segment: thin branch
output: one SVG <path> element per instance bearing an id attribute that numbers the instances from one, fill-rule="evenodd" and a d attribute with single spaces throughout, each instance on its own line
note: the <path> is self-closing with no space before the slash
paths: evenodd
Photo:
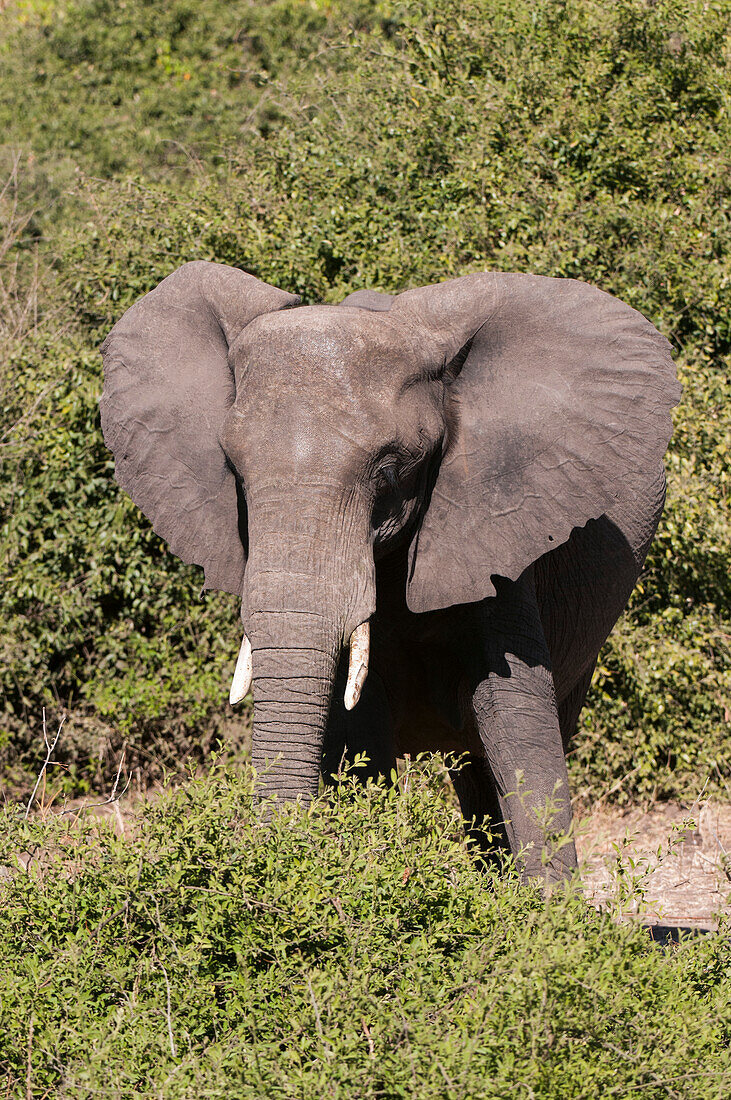
<path id="1" fill-rule="evenodd" d="M 107 799 L 101 802 L 88 804 L 84 803 L 78 810 L 72 809 L 62 811 L 60 816 L 73 813 L 77 814 L 86 809 L 93 808 L 98 808 L 118 803 L 121 798 L 125 795 L 131 783 L 131 774 L 127 777 L 127 782 L 124 788 L 121 792 L 117 793 L 118 787 L 126 753 L 126 744 L 123 748 L 114 783 L 111 794 Z"/>
<path id="2" fill-rule="evenodd" d="M 56 734 L 52 742 L 49 743 L 46 724 L 46 715 L 45 708 L 43 708 L 43 735 L 47 751 L 45 760 L 39 773 L 36 783 L 25 810 L 25 819 L 28 818 L 39 787 L 49 765 L 52 761 L 51 758 L 61 733 L 64 724 L 66 720 L 66 714 L 61 719 Z"/>
<path id="3" fill-rule="evenodd" d="M 26 1100 L 32 1100 L 32 1054 L 34 1027 L 34 1020 L 32 1015 L 29 1024 L 29 1029 L 27 1049 L 26 1091 Z"/>
<path id="4" fill-rule="evenodd" d="M 369 1050 L 370 1057 L 375 1057 L 375 1047 L 370 1030 L 364 1018 L 361 1020 L 363 1031 L 367 1039 Z"/>
<path id="5" fill-rule="evenodd" d="M 177 1051 L 172 1029 L 171 1014 L 171 995 L 170 986 L 167 973 L 164 966 L 161 962 L 160 965 L 164 976 L 166 987 L 166 1015 L 168 1032 L 171 1054 L 173 1058 L 177 1058 Z"/>
<path id="6" fill-rule="evenodd" d="M 316 1028 L 320 1038 L 321 1042 L 326 1054 L 331 1057 L 332 1055 L 332 1050 L 325 1037 L 324 1032 L 322 1027 L 321 1016 L 309 975 L 307 977 L 307 983 L 310 995 L 311 1002 L 315 1013 L 315 1018 Z"/>

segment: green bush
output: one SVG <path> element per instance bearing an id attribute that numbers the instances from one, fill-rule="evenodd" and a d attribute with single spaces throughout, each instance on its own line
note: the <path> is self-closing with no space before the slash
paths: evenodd
<path id="1" fill-rule="evenodd" d="M 65 759 L 87 780 L 124 739 L 146 760 L 204 753 L 225 722 L 225 687 L 238 647 L 235 600 L 199 596 L 200 573 L 176 563 L 114 484 L 98 428 L 99 342 L 122 311 L 179 263 L 198 257 L 238 265 L 311 301 L 334 300 L 363 285 L 389 291 L 486 268 L 580 277 L 617 294 L 651 318 L 675 343 L 685 391 L 668 460 L 669 502 L 641 587 L 602 656 L 572 763 L 574 785 L 586 799 L 688 795 L 707 780 L 722 787 L 731 773 L 731 612 L 729 482 L 731 311 L 728 206 L 731 189 L 729 0 L 596 3 L 579 0 L 432 0 L 428 3 L 269 3 L 232 5 L 128 2 L 125 8 L 98 0 L 35 16 L 6 36 L 0 101 L 11 140 L 35 149 L 25 200 L 39 206 L 62 192 L 52 173 L 70 156 L 74 193 L 36 215 L 17 252 L 39 258 L 44 277 L 37 325 L 13 342 L 3 367 L 3 555 L 6 579 L 0 599 L 4 709 L 0 750 L 19 775 L 37 750 L 40 708 L 72 711 Z M 53 82 L 35 84 L 22 120 L 16 107 L 30 60 L 47 68 Z M 185 134 L 195 165 L 162 155 L 160 141 Z M 65 91 L 54 114 L 49 107 L 53 84 Z M 214 88 L 221 113 L 207 109 Z M 103 183 L 93 173 L 120 174 Z"/>
<path id="2" fill-rule="evenodd" d="M 262 5 L 237 1 L 226 5 L 188 0 L 82 0 L 73 4 L 19 4 L 18 18 L 7 27 L 0 42 L 3 94 L 0 98 L 0 130 L 9 146 L 32 150 L 52 194 L 60 197 L 80 167 L 99 177 L 137 171 L 154 176 L 195 172 L 200 157 L 211 165 L 228 160 L 231 143 L 241 139 L 252 124 L 270 124 L 278 117 L 276 102 L 262 102 L 261 87 L 271 72 L 283 76 L 308 58 L 311 40 L 339 19 L 323 5 L 276 0 Z"/>
<path id="3" fill-rule="evenodd" d="M 0 1005 L 0 1059 L 8 1095 L 150 1097 L 438 1097 L 451 1098 L 636 1096 L 721 1099 L 731 1086 L 731 941 L 723 932 L 685 941 L 666 953 L 637 925 L 616 923 L 568 891 L 544 901 L 536 888 L 520 886 L 514 873 L 479 873 L 470 861 L 456 814 L 443 803 L 438 771 L 413 766 L 398 791 L 372 785 L 358 792 L 347 783 L 328 800 L 287 810 L 267 823 L 252 802 L 250 777 L 229 777 L 220 769 L 148 804 L 125 840 L 99 819 L 69 816 L 25 821 L 11 809 L 3 813 L 0 857 L 6 865 L 0 911 L 0 947 L 4 959 Z"/>

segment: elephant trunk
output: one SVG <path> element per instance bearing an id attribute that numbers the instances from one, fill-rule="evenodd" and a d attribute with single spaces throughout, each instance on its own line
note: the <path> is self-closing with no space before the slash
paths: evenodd
<path id="1" fill-rule="evenodd" d="M 264 610 L 249 616 L 254 674 L 253 685 L 255 704 L 252 757 L 263 793 L 284 800 L 312 797 L 317 793 L 325 730 L 331 702 L 333 684 L 342 645 L 342 629 L 337 621 L 327 621 L 314 612 Z"/>
<path id="2" fill-rule="evenodd" d="M 353 523 L 330 532 L 317 531 L 311 511 L 308 532 L 292 533 L 292 523 L 283 525 L 288 534 L 281 535 L 281 506 L 258 509 L 250 507 L 250 557 L 247 565 L 242 611 L 245 630 L 250 640 L 253 674 L 254 718 L 252 755 L 262 793 L 283 800 L 312 797 L 317 794 L 325 733 L 342 646 L 375 609 L 375 588 L 372 551 L 368 538 L 354 538 Z M 355 701 L 365 676 L 363 630 L 356 632 L 353 683 Z M 298 510 L 298 525 L 307 524 L 307 504 L 303 502 Z M 279 520 L 275 534 L 265 522 L 268 514 Z"/>

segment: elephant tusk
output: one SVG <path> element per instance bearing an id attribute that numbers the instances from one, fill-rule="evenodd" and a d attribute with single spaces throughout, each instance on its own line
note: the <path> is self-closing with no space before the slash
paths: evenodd
<path id="1" fill-rule="evenodd" d="M 348 678 L 344 698 L 344 704 L 347 711 L 353 710 L 359 699 L 368 673 L 370 639 L 370 631 L 369 622 L 367 621 L 356 628 L 351 635 Z"/>
<path id="2" fill-rule="evenodd" d="M 238 657 L 229 695 L 230 705 L 235 705 L 247 695 L 251 687 L 253 675 L 252 649 L 251 644 L 246 634 L 244 634 Z"/>

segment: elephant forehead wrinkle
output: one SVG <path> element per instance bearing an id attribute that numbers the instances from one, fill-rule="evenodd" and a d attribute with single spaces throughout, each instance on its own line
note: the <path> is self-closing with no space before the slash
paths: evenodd
<path id="1" fill-rule="evenodd" d="M 261 317 L 249 325 L 231 351 L 238 381 L 249 370 L 275 371 L 281 376 L 285 370 L 292 382 L 315 376 L 333 379 L 346 387 L 358 381 L 397 374 L 404 368 L 413 370 L 412 355 L 395 340 L 393 328 L 376 315 L 365 314 L 361 311 L 325 306 L 312 306 Z"/>
<path id="2" fill-rule="evenodd" d="M 244 386 L 237 395 L 233 422 L 242 425 L 252 444 L 257 439 L 257 449 L 274 450 L 286 443 L 287 451 L 310 455 L 328 451 L 348 453 L 368 447 L 381 436 L 393 417 L 393 399 L 379 391 L 350 378 L 339 381 L 326 380 L 323 384 L 308 384 L 273 373 L 256 386 Z"/>
<path id="3" fill-rule="evenodd" d="M 240 344 L 235 345 L 235 350 L 248 346 L 260 352 L 270 348 L 290 354 L 295 358 L 308 357 L 313 353 L 340 356 L 347 355 L 364 343 L 363 325 L 353 324 L 351 320 L 323 307 L 304 307 L 298 311 L 280 315 L 270 314 L 259 318 L 244 333 Z"/>

